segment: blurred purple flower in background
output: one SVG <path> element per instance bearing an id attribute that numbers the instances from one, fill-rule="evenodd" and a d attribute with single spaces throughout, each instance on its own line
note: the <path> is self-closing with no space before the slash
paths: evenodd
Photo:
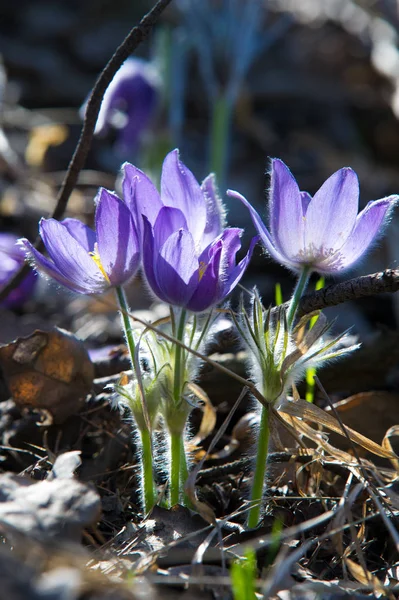
<path id="1" fill-rule="evenodd" d="M 147 61 L 131 57 L 121 67 L 106 90 L 95 129 L 95 134 L 105 134 L 111 126 L 118 130 L 117 141 L 117 149 L 123 155 L 135 152 L 140 144 L 141 137 L 149 125 L 157 107 L 160 93 L 160 77 L 155 66 Z M 85 116 L 86 104 L 81 108 L 81 115 Z"/>
<path id="2" fill-rule="evenodd" d="M 250 259 L 256 238 L 252 243 L 247 255 L 236 265 L 236 255 L 241 246 L 240 239 L 243 230 L 235 228 L 224 228 L 224 209 L 217 193 L 213 176 L 208 176 L 200 186 L 191 172 L 179 159 L 178 149 L 167 154 L 163 164 L 160 195 L 146 174 L 130 164 L 124 164 L 125 177 L 123 184 L 124 196 L 137 220 L 139 215 L 143 216 L 144 229 L 141 234 L 143 242 L 143 267 L 146 278 L 152 290 L 157 297 L 170 304 L 186 308 L 195 312 L 202 312 L 222 301 L 232 290 L 241 278 Z"/>
<path id="3" fill-rule="evenodd" d="M 361 258 L 377 239 L 397 202 L 399 196 L 393 195 L 370 203 L 358 215 L 359 185 L 356 173 L 350 168 L 341 169 L 328 178 L 313 198 L 306 192 L 301 192 L 295 179 L 286 165 L 280 159 L 272 159 L 269 205 L 269 231 L 257 212 L 245 198 L 237 192 L 229 190 L 228 195 L 239 199 L 249 209 L 252 220 L 266 249 L 275 260 L 296 272 L 301 272 L 305 267 L 323 274 L 332 274 L 350 268 Z"/>
<path id="4" fill-rule="evenodd" d="M 18 237 L 10 233 L 0 233 L 0 287 L 5 286 L 17 270 L 18 271 L 25 261 L 25 255 L 23 250 L 17 245 Z M 29 272 L 21 283 L 13 290 L 9 294 L 0 304 L 7 308 L 15 308 L 21 306 L 31 295 L 37 280 L 36 276 L 33 272 Z"/>
<path id="5" fill-rule="evenodd" d="M 20 243 L 25 246 L 27 255 L 37 270 L 46 274 L 73 291 L 86 294 L 100 293 L 112 286 L 119 286 L 131 279 L 138 269 L 140 261 L 140 247 L 137 229 L 130 211 L 126 204 L 114 194 L 104 189 L 100 189 L 97 196 L 95 220 L 96 232 L 76 219 L 68 218 L 60 222 L 54 219 L 41 219 L 39 226 L 40 234 L 50 258 L 48 259 L 35 249 L 27 239 L 22 239 Z"/>

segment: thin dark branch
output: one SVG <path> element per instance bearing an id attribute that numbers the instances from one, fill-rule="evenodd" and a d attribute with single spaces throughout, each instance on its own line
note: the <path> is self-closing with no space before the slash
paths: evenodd
<path id="1" fill-rule="evenodd" d="M 64 213 L 70 196 L 76 184 L 80 172 L 84 166 L 91 144 L 98 115 L 105 92 L 112 79 L 124 62 L 136 49 L 139 45 L 149 34 L 162 13 L 172 0 L 158 0 L 152 10 L 144 16 L 138 25 L 133 28 L 115 52 L 110 60 L 101 73 L 95 84 L 87 104 L 86 112 L 79 140 L 71 160 L 65 177 L 59 192 L 55 208 L 52 214 L 53 218 L 60 219 Z M 28 273 L 29 267 L 25 264 L 0 291 L 0 301 L 6 298 L 10 292 L 20 284 Z M 44 247 L 39 236 L 35 242 L 35 247 L 41 251 Z"/>
<path id="2" fill-rule="evenodd" d="M 340 304 L 352 300 L 387 292 L 395 292 L 399 290 L 399 270 L 388 269 L 384 271 L 348 280 L 341 283 L 330 285 L 318 291 L 306 295 L 301 299 L 298 310 L 297 316 L 300 317 L 311 312 Z"/>

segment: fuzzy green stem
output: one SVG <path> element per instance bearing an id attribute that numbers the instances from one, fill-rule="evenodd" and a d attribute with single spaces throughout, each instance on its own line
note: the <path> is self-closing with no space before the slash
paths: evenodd
<path id="1" fill-rule="evenodd" d="M 144 505 L 144 510 L 146 513 L 151 509 L 155 502 L 155 492 L 153 472 L 152 446 L 151 441 L 151 432 L 147 430 L 140 431 L 142 446 L 142 454 L 141 458 L 142 462 L 141 468 L 143 477 L 142 484 L 143 487 L 142 494 Z M 124 331 L 133 371 L 135 370 L 134 367 L 135 345 L 132 327 L 129 315 L 129 309 L 126 297 L 122 287 L 115 287 L 116 294 L 120 309 L 121 319 Z"/>
<path id="2" fill-rule="evenodd" d="M 212 113 L 211 146 L 210 167 L 210 171 L 216 174 L 220 188 L 224 190 L 224 183 L 227 172 L 228 152 L 231 122 L 232 116 L 232 104 L 226 93 L 221 95 L 213 102 Z"/>
<path id="3" fill-rule="evenodd" d="M 176 406 L 178 406 L 181 401 L 182 385 L 182 368 L 183 366 L 182 355 L 184 351 L 177 343 L 175 351 L 174 379 L 173 399 Z M 186 311 L 182 308 L 180 316 L 177 333 L 177 340 L 183 342 L 184 338 L 184 332 L 186 320 Z"/>
<path id="4" fill-rule="evenodd" d="M 263 492 L 265 483 L 266 465 L 268 451 L 269 437 L 269 408 L 263 404 L 262 409 L 260 425 L 257 442 L 257 452 L 255 469 L 251 493 L 251 500 L 256 503 L 249 512 L 247 524 L 249 528 L 255 528 L 259 524 Z"/>
<path id="5" fill-rule="evenodd" d="M 172 433 L 170 434 L 171 446 L 171 452 L 170 485 L 170 505 L 173 506 L 179 502 L 180 490 L 181 459 L 182 455 L 182 440 L 182 436 L 178 434 Z"/>
<path id="6" fill-rule="evenodd" d="M 133 332 L 129 315 L 129 308 L 125 294 L 125 293 L 122 287 L 116 287 L 115 289 L 120 310 L 121 319 L 125 335 L 131 363 L 132 368 L 134 371 L 134 362 L 135 346 Z"/>
<path id="7" fill-rule="evenodd" d="M 172 506 L 179 502 L 181 485 L 187 476 L 187 466 L 183 438 L 183 433 L 170 432 L 171 455 L 170 458 L 170 504 Z M 180 345 L 176 344 L 175 351 L 174 377 L 173 390 L 173 400 L 176 410 L 179 411 L 179 406 L 182 401 L 182 394 L 184 382 L 182 378 L 184 374 L 184 351 Z M 177 340 L 184 341 L 184 334 L 187 316 L 186 311 L 182 308 L 177 327 Z"/>
<path id="8" fill-rule="evenodd" d="M 311 274 L 311 267 L 304 267 L 299 277 L 292 296 L 288 309 L 287 315 L 287 319 L 288 327 L 291 329 L 300 300 L 305 290 Z"/>
<path id="9" fill-rule="evenodd" d="M 152 445 L 151 434 L 147 429 L 140 431 L 142 446 L 142 462 L 143 490 L 144 510 L 146 514 L 149 512 L 156 502 L 153 475 L 153 466 Z"/>

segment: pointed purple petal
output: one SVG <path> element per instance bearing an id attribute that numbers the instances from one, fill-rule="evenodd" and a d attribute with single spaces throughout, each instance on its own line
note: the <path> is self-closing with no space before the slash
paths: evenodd
<path id="1" fill-rule="evenodd" d="M 339 249 L 348 238 L 355 224 L 358 209 L 359 185 L 356 173 L 351 168 L 343 168 L 328 178 L 312 199 L 306 212 L 305 225 L 305 247 L 317 253 L 327 253 Z"/>
<path id="2" fill-rule="evenodd" d="M 143 246 L 145 250 L 142 257 L 144 274 L 148 284 L 156 296 L 161 300 L 165 300 L 157 281 L 154 269 L 155 260 L 154 239 L 153 229 L 148 219 L 143 215 Z"/>
<path id="3" fill-rule="evenodd" d="M 381 234 L 385 224 L 389 221 L 389 217 L 392 210 L 397 203 L 399 197 L 395 195 L 383 199 L 368 203 L 364 210 L 359 213 L 354 227 L 349 237 L 346 242 L 339 251 L 341 258 L 339 265 L 339 269 L 346 269 L 350 267 L 366 253 Z M 336 272 L 337 268 L 331 270 Z"/>
<path id="4" fill-rule="evenodd" d="M 235 261 L 236 255 L 241 246 L 240 238 L 243 232 L 243 230 L 239 228 L 226 228 L 212 243 L 208 248 L 203 251 L 199 258 L 200 263 L 202 262 L 207 263 L 208 257 L 213 250 L 214 246 L 221 244 L 222 252 L 221 256 L 220 271 L 222 276 L 235 266 Z"/>
<path id="5" fill-rule="evenodd" d="M 295 179 L 284 162 L 278 159 L 272 159 L 271 172 L 271 183 L 269 207 L 270 221 L 270 229 L 271 237 L 280 253 L 284 255 L 289 259 L 294 259 L 303 251 L 304 245 L 304 224 L 301 194 Z"/>
<path id="6" fill-rule="evenodd" d="M 306 213 L 309 205 L 312 199 L 312 197 L 309 193 L 305 191 L 301 191 L 300 193 L 301 197 L 302 209 L 303 216 L 306 216 Z"/>
<path id="7" fill-rule="evenodd" d="M 219 296 L 219 289 L 221 285 L 221 280 L 220 265 L 223 247 L 223 243 L 220 239 L 216 244 L 209 249 L 207 262 L 203 265 L 199 266 L 205 268 L 202 276 L 194 293 L 187 304 L 187 308 L 194 312 L 203 312 L 218 302 Z"/>
<path id="8" fill-rule="evenodd" d="M 181 229 L 188 230 L 186 219 L 181 210 L 176 208 L 165 206 L 160 210 L 153 229 L 154 233 L 154 243 L 156 249 L 160 249 L 168 238 L 174 233 Z"/>
<path id="9" fill-rule="evenodd" d="M 247 200 L 244 196 L 237 192 L 232 190 L 228 190 L 227 195 L 240 200 L 248 209 L 254 225 L 259 234 L 262 243 L 273 259 L 282 264 L 291 265 L 290 261 L 277 249 L 270 235 L 261 218 L 257 212 Z"/>
<path id="10" fill-rule="evenodd" d="M 206 205 L 206 224 L 202 244 L 202 248 L 204 248 L 210 244 L 222 231 L 225 224 L 225 210 L 217 189 L 215 175 L 211 174 L 201 183 L 201 189 L 203 193 Z"/>
<path id="11" fill-rule="evenodd" d="M 169 237 L 155 258 L 155 274 L 158 285 L 162 292 L 164 300 L 172 304 L 179 306 L 185 306 L 195 290 L 199 281 L 199 269 L 198 260 L 195 255 L 195 245 L 191 234 L 184 230 L 180 230 Z"/>
<path id="12" fill-rule="evenodd" d="M 39 226 L 39 231 L 48 253 L 50 257 L 53 261 L 58 271 L 66 280 L 71 282 L 75 289 L 80 288 L 86 291 L 83 293 L 97 293 L 101 290 L 105 289 L 108 285 L 99 268 L 89 254 L 69 232 L 65 226 L 53 219 L 41 219 Z"/>
<path id="13" fill-rule="evenodd" d="M 147 217 L 151 225 L 154 225 L 159 211 L 163 205 L 159 193 L 151 181 L 141 170 L 129 163 L 125 163 L 122 168 L 124 175 L 122 184 L 123 196 L 125 202 L 131 211 L 134 219 L 140 231 L 140 237 L 142 237 L 142 215 Z"/>
<path id="14" fill-rule="evenodd" d="M 93 230 L 81 222 L 80 220 L 72 218 L 67 218 L 61 221 L 61 223 L 69 232 L 82 247 L 88 252 L 92 252 L 94 249 L 94 245 L 96 240 L 96 236 Z"/>
<path id="15" fill-rule="evenodd" d="M 27 257 L 32 266 L 40 273 L 44 273 L 62 285 L 75 292 L 86 294 L 90 294 L 96 292 L 100 293 L 104 289 L 103 285 L 99 285 L 97 290 L 93 290 L 92 284 L 88 287 L 85 285 L 81 285 L 64 276 L 54 263 L 49 260 L 36 250 L 32 244 L 27 239 L 23 238 L 19 241 L 25 246 Z"/>
<path id="16" fill-rule="evenodd" d="M 196 246 L 200 244 L 205 229 L 207 217 L 206 206 L 205 200 L 200 186 L 191 172 L 179 159 L 179 154 L 178 150 L 174 150 L 167 155 L 163 164 L 161 180 L 161 197 L 164 204 L 178 208 L 182 211 L 186 218 L 189 230 L 194 240 Z"/>
<path id="17" fill-rule="evenodd" d="M 111 285 L 121 285 L 133 277 L 138 268 L 140 256 L 138 235 L 130 210 L 117 196 L 101 188 L 97 197 L 96 217 L 95 215 L 98 250 L 102 265 L 109 278 Z"/>
<path id="18" fill-rule="evenodd" d="M 218 302 L 223 300 L 234 288 L 238 284 L 242 277 L 250 261 L 255 246 L 259 240 L 259 236 L 254 236 L 256 237 L 252 238 L 248 252 L 244 258 L 238 263 L 238 265 L 231 269 L 225 281 L 218 299 Z"/>

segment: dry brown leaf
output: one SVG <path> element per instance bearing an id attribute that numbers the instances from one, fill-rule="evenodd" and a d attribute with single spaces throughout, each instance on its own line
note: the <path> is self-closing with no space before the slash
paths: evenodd
<path id="1" fill-rule="evenodd" d="M 344 560 L 347 567 L 354 579 L 363 585 L 372 585 L 374 593 L 377 593 L 382 596 L 387 597 L 393 598 L 392 594 L 387 593 L 388 591 L 381 583 L 378 578 L 374 575 L 368 570 L 365 573 L 365 569 L 360 565 L 348 558 L 345 558 Z"/>
<path id="2" fill-rule="evenodd" d="M 86 396 L 90 391 L 94 376 L 94 367 L 82 342 L 68 332 L 55 327 L 50 333 L 38 330 L 26 338 L 19 338 L 14 342 L 0 347 L 0 362 L 11 395 L 17 406 L 21 409 L 27 408 L 42 409 L 46 410 L 55 422 L 59 423 L 78 411 L 83 406 Z"/>
<path id="3" fill-rule="evenodd" d="M 346 436 L 339 422 L 333 417 L 318 407 L 312 404 L 302 400 L 291 401 L 284 399 L 278 410 L 292 416 L 305 419 L 323 426 L 340 435 Z M 372 453 L 385 458 L 391 459 L 397 457 L 394 453 L 359 433 L 348 427 L 344 427 L 350 439 Z"/>
<path id="4" fill-rule="evenodd" d="M 334 409 L 338 411 L 344 422 L 348 426 L 363 432 L 365 436 L 378 443 L 382 440 L 387 430 L 394 423 L 399 423 L 399 394 L 380 390 L 374 391 L 357 393 L 341 401 L 334 404 Z M 326 412 L 331 415 L 331 408 L 326 406 Z"/>

